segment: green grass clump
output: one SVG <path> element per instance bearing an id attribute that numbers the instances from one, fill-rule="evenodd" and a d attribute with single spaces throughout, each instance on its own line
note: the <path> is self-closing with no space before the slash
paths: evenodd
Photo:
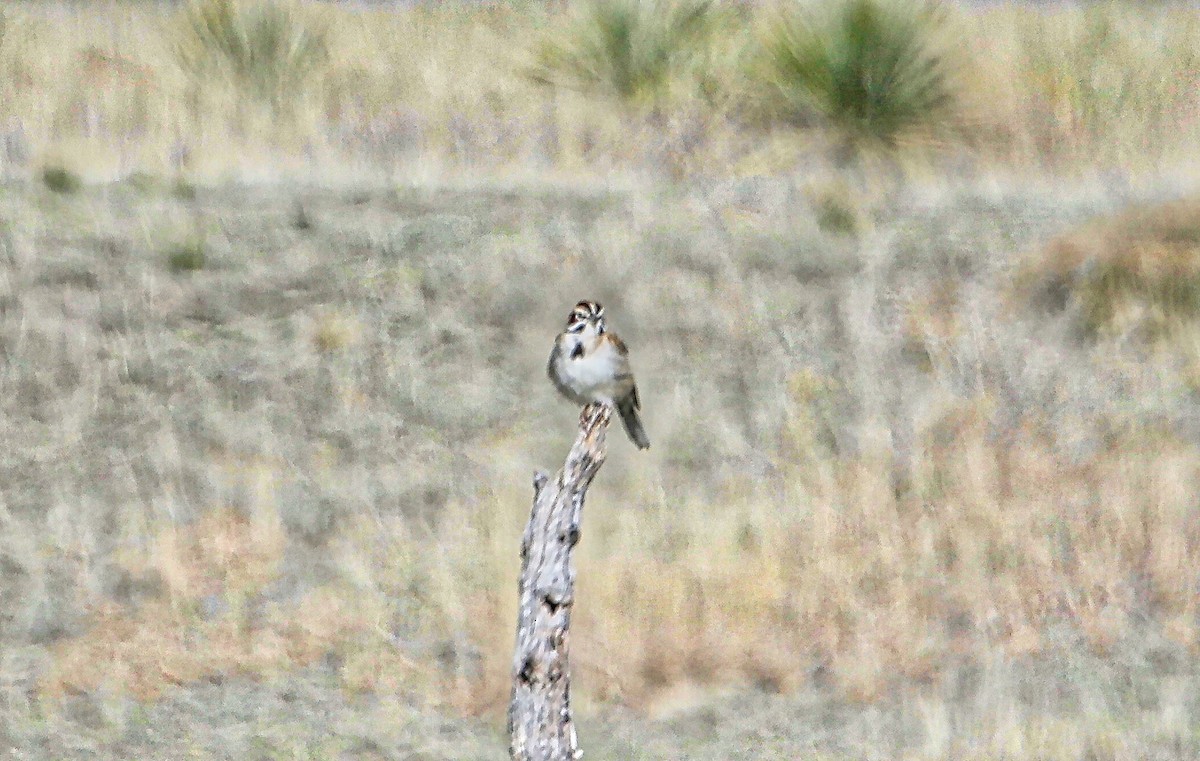
<path id="1" fill-rule="evenodd" d="M 844 182 L 833 181 L 816 184 L 808 189 L 808 198 L 818 226 L 822 231 L 833 234 L 853 236 L 859 233 L 864 223 L 863 214 L 853 195 L 851 188 Z"/>
<path id="2" fill-rule="evenodd" d="M 935 4 L 907 4 L 884 0 L 841 0 L 823 8 L 796 9 L 781 14 L 767 30 L 763 40 L 764 63 L 770 108 L 783 122 L 805 125 L 823 121 L 837 129 L 847 140 L 892 148 L 909 133 L 939 128 L 951 118 L 958 101 L 949 63 L 938 47 L 947 18 Z"/>
<path id="3" fill-rule="evenodd" d="M 172 272 L 181 273 L 199 271 L 207 265 L 207 244 L 200 235 L 191 235 L 173 244 L 167 249 L 166 254 L 167 265 Z"/>
<path id="4" fill-rule="evenodd" d="M 162 178 L 155 174 L 150 172 L 140 171 L 135 171 L 126 176 L 121 182 L 123 186 L 144 195 L 154 195 L 162 191 L 163 185 Z"/>
<path id="5" fill-rule="evenodd" d="M 171 189 L 171 195 L 177 199 L 184 201 L 190 201 L 195 200 L 197 193 L 196 185 L 181 176 L 173 182 Z"/>
<path id="6" fill-rule="evenodd" d="M 177 59 L 184 72 L 197 82 L 206 82 L 215 76 L 227 79 L 244 95 L 253 100 L 279 108 L 286 106 L 324 71 L 330 55 L 330 30 L 296 3 L 285 0 L 262 0 L 258 2 L 240 2 L 236 0 L 195 0 L 182 12 L 181 33 L 175 49 Z"/>
<path id="7" fill-rule="evenodd" d="M 571 18 L 566 29 L 555 29 L 541 40 L 535 52 L 535 65 L 530 75 L 537 82 L 613 97 L 625 104 L 640 105 L 659 105 L 668 94 L 674 79 L 686 68 L 702 47 L 713 27 L 714 16 L 711 2 L 692 0 L 593 0 L 584 5 L 581 12 Z"/>
<path id="8" fill-rule="evenodd" d="M 53 192 L 66 195 L 77 193 L 82 187 L 82 181 L 78 175 L 65 167 L 58 165 L 52 165 L 42 168 L 42 180 L 45 186 Z"/>

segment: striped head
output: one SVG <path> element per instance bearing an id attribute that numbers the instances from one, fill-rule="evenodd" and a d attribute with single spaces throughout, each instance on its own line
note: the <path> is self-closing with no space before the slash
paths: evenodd
<path id="1" fill-rule="evenodd" d="M 582 333 L 589 324 L 594 325 L 596 334 L 603 334 L 605 331 L 603 307 L 598 303 L 587 299 L 577 303 L 568 318 L 566 325 L 566 332 L 574 334 Z"/>

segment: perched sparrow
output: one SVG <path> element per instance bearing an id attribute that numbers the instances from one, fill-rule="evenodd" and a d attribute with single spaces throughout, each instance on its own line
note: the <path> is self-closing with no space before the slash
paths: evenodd
<path id="1" fill-rule="evenodd" d="M 548 376 L 560 393 L 570 400 L 581 405 L 599 401 L 615 403 L 629 438 L 641 449 L 649 448 L 649 441 L 638 415 L 640 403 L 625 344 L 614 334 L 606 332 L 602 305 L 592 301 L 581 301 L 576 305 L 568 318 L 565 329 L 556 339 L 547 367 Z"/>

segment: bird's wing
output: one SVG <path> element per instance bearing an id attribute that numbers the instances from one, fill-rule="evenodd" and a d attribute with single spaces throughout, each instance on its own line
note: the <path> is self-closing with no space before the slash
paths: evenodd
<path id="1" fill-rule="evenodd" d="M 603 335 L 613 347 L 617 354 L 622 357 L 628 357 L 628 349 L 622 340 L 616 335 L 612 333 L 604 333 Z"/>
<path id="2" fill-rule="evenodd" d="M 627 347 L 624 343 L 617 335 L 610 333 L 606 333 L 602 336 L 607 339 L 611 344 L 619 359 L 620 369 L 617 374 L 618 378 L 627 378 L 632 382 L 634 378 L 628 359 L 628 351 Z M 633 381 L 630 396 L 635 410 L 641 409 L 636 383 Z"/>
<path id="3" fill-rule="evenodd" d="M 556 340 L 547 363 L 547 374 L 552 383 L 559 392 L 566 396 L 570 397 L 572 392 L 564 385 L 556 369 L 556 365 L 562 350 L 560 342 Z"/>

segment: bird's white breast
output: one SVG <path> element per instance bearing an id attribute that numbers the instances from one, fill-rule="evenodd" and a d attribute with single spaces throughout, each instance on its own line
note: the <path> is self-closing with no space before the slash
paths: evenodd
<path id="1" fill-rule="evenodd" d="M 574 342 L 566 345 L 559 371 L 561 380 L 575 394 L 590 401 L 605 400 L 612 400 L 621 396 L 615 377 L 618 370 L 619 356 L 608 342 L 599 342 L 581 357 L 572 359 L 570 355 Z"/>

